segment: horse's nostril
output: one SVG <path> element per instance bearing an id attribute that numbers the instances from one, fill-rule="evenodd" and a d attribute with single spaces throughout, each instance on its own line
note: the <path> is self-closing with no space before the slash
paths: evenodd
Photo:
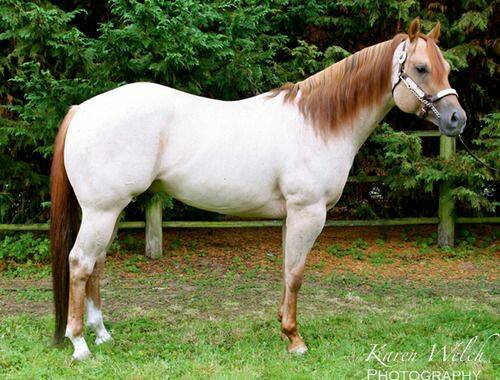
<path id="1" fill-rule="evenodd" d="M 453 111 L 450 116 L 449 122 L 449 126 L 452 128 L 456 128 L 459 126 L 460 122 L 460 115 L 457 111 Z"/>

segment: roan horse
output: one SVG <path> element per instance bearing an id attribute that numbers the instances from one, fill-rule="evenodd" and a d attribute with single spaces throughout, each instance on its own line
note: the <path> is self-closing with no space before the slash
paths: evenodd
<path id="1" fill-rule="evenodd" d="M 306 257 L 324 225 L 327 212 L 340 198 L 355 156 L 365 140 L 394 105 L 408 113 L 414 113 L 433 122 L 446 136 L 457 136 L 463 129 L 467 118 L 447 80 L 450 68 L 436 44 L 441 29 L 438 23 L 428 35 L 421 34 L 419 20 L 415 18 L 406 34 L 399 34 L 392 39 L 367 48 L 302 81 L 244 100 L 228 102 L 198 97 L 153 83 L 134 83 L 102 94 L 71 108 L 62 123 L 56 138 L 51 177 L 52 204 L 51 227 L 53 281 L 56 321 L 55 340 L 60 343 L 65 335 L 74 345 L 73 359 L 81 360 L 91 355 L 83 335 L 83 313 L 87 311 L 87 324 L 96 334 L 96 345 L 112 338 L 103 324 L 99 286 L 107 249 L 115 233 L 119 214 L 134 197 L 146 191 L 162 191 L 192 206 L 225 214 L 247 217 L 287 218 L 283 230 L 284 262 L 284 284 L 278 314 L 283 334 L 290 339 L 288 352 L 304 353 L 308 350 L 298 332 L 296 318 L 297 293 L 301 285 Z M 78 203 L 82 210 L 82 219 L 79 227 Z"/>

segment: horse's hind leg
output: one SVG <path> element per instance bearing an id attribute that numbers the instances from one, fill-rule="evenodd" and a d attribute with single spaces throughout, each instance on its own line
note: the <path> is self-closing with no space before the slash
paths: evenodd
<path id="1" fill-rule="evenodd" d="M 94 269 L 87 282 L 85 304 L 87 318 L 86 325 L 93 330 L 96 336 L 95 343 L 98 345 L 110 340 L 111 336 L 103 324 L 102 307 L 100 292 L 100 283 L 101 279 L 104 274 L 105 262 L 105 256 L 106 252 L 104 252 L 103 258 L 96 261 Z M 118 228 L 118 218 L 117 218 L 112 236 L 108 245 L 107 250 L 116 236 Z"/>
<path id="2" fill-rule="evenodd" d="M 86 292 L 85 305 L 87 317 L 86 325 L 93 330 L 96 335 L 95 343 L 98 345 L 103 343 L 111 339 L 111 335 L 106 329 L 103 323 L 100 292 L 100 280 L 104 272 L 104 259 L 99 259 L 96 263 L 94 269 L 87 282 L 86 287 Z"/>
<path id="3" fill-rule="evenodd" d="M 69 296 L 68 319 L 66 331 L 66 335 L 71 341 L 74 347 L 73 359 L 82 360 L 89 356 L 90 352 L 83 336 L 83 314 L 87 283 L 94 271 L 97 262 L 103 262 L 106 249 L 110 243 L 117 218 L 121 210 L 97 210 L 84 208 L 82 211 L 82 223 L 74 246 L 71 251 L 69 256 L 70 274 L 70 287 Z"/>

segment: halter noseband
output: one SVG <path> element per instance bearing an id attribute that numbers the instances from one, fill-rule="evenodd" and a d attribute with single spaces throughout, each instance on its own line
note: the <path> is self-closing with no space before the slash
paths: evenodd
<path id="1" fill-rule="evenodd" d="M 458 93 L 455 89 L 451 88 L 444 89 L 433 95 L 427 94 L 404 70 L 404 65 L 407 59 L 406 46 L 406 41 L 404 41 L 402 51 L 398 58 L 399 68 L 398 70 L 397 79 L 392 88 L 392 94 L 399 83 L 403 82 L 408 89 L 420 102 L 422 106 L 417 114 L 420 117 L 425 117 L 430 108 L 438 120 L 440 118 L 440 114 L 434 105 L 438 101 L 443 98 L 450 95 L 454 95 L 458 97 Z"/>

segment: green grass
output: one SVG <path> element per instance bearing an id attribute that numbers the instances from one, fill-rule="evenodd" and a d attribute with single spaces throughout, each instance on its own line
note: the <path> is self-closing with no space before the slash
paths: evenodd
<path id="1" fill-rule="evenodd" d="M 366 243 L 361 239 L 357 239 L 351 246 L 346 248 L 342 248 L 339 244 L 334 244 L 327 247 L 326 252 L 331 256 L 341 258 L 346 256 L 350 256 L 357 260 L 364 260 L 365 256 L 363 249 L 366 248 Z"/>
<path id="2" fill-rule="evenodd" d="M 364 379 L 368 369 L 381 369 L 375 362 L 365 360 L 373 344 L 387 344 L 387 350 L 402 352 L 416 352 L 420 356 L 412 363 L 394 363 L 390 370 L 481 370 L 482 379 L 493 379 L 500 374 L 498 368 L 500 345 L 498 339 L 489 341 L 484 350 L 484 362 L 444 362 L 441 358 L 428 363 L 428 357 L 433 345 L 452 347 L 477 335 L 481 341 L 498 331 L 500 321 L 491 297 L 483 299 L 478 292 L 485 284 L 477 284 L 462 292 L 463 296 L 444 297 L 439 284 L 431 290 L 389 281 L 375 282 L 350 276 L 333 282 L 331 278 L 313 277 L 306 283 L 301 303 L 305 308 L 300 314 L 301 332 L 311 351 L 303 357 L 292 356 L 285 352 L 286 344 L 280 340 L 274 305 L 262 306 L 259 297 L 266 288 L 272 299 L 278 292 L 274 283 L 262 283 L 234 276 L 220 280 L 209 277 L 196 281 L 188 281 L 193 290 L 178 293 L 168 306 L 141 308 L 140 294 L 130 293 L 121 305 L 122 313 L 112 313 L 112 321 L 108 325 L 115 340 L 102 346 L 94 346 L 92 333 L 85 334 L 94 357 L 84 363 L 71 362 L 71 346 L 67 343 L 60 349 L 51 347 L 50 334 L 53 319 L 47 316 L 31 316 L 27 313 L 4 318 L 0 326 L 0 377 L 5 379 L 50 378 L 122 378 L 133 379 L 194 378 L 241 379 L 270 378 L 324 379 L 329 378 Z M 149 287 L 156 279 L 138 278 L 137 282 Z M 216 284 L 220 288 L 208 297 L 202 296 Z M 252 308 L 263 307 L 261 313 L 256 313 Z M 332 304 L 330 297 L 340 294 Z M 491 287 L 486 292 L 495 293 Z"/>
<path id="3" fill-rule="evenodd" d="M 303 321 L 302 332 L 309 344 L 310 353 L 303 357 L 291 356 L 284 351 L 283 343 L 279 340 L 275 321 L 270 319 L 260 320 L 237 319 L 230 321 L 205 321 L 193 320 L 174 325 L 163 322 L 155 315 L 123 320 L 112 324 L 111 328 L 115 341 L 99 347 L 90 346 L 95 357 L 83 363 L 73 363 L 69 360 L 70 348 L 52 349 L 47 334 L 51 326 L 50 318 L 34 318 L 24 315 L 4 320 L 0 329 L 0 366 L 4 378 L 46 378 L 50 377 L 85 378 L 205 378 L 210 377 L 231 379 L 236 378 L 364 378 L 368 368 L 381 368 L 377 364 L 365 361 L 372 344 L 388 344 L 390 350 L 422 353 L 422 357 L 411 363 L 397 364 L 390 369 L 409 370 L 481 370 L 484 378 L 494 379 L 493 359 L 500 346 L 492 340 L 485 350 L 486 363 L 445 363 L 441 359 L 428 363 L 428 356 L 433 344 L 452 346 L 478 334 L 482 340 L 496 331 L 494 327 L 498 320 L 486 309 L 463 310 L 463 305 L 452 301 L 432 303 L 414 311 L 413 315 L 394 315 L 384 312 L 365 314 L 343 312 L 331 317 L 312 317 Z"/>
<path id="4" fill-rule="evenodd" d="M 116 245 L 116 254 L 108 261 L 106 280 L 102 290 L 105 322 L 115 340 L 95 347 L 93 333 L 84 332 L 94 357 L 82 363 L 72 362 L 69 341 L 60 348 L 51 347 L 52 323 L 49 266 L 28 261 L 10 262 L 0 274 L 0 379 L 178 379 L 367 379 L 368 369 L 383 369 L 378 362 L 366 360 L 373 345 L 385 345 L 384 352 L 416 352 L 417 358 L 410 362 L 391 362 L 390 371 L 481 371 L 479 379 L 500 379 L 500 339 L 490 339 L 484 347 L 482 361 L 443 361 L 442 357 L 428 361 L 433 346 L 450 351 L 477 335 L 479 342 L 473 349 L 474 354 L 488 337 L 500 331 L 498 282 L 494 273 L 498 243 L 490 241 L 481 248 L 474 233 L 460 232 L 464 239 L 454 248 L 440 249 L 435 246 L 435 236 L 418 236 L 405 243 L 390 241 L 386 236 L 370 243 L 360 237 L 343 244 L 328 242 L 312 256 L 299 297 L 299 329 L 309 348 L 309 353 L 301 358 L 286 353 L 287 343 L 282 341 L 276 315 L 281 286 L 280 271 L 282 259 L 278 246 L 252 247 L 224 254 L 225 246 L 221 245 L 216 252 L 201 241 L 186 243 L 186 239 L 175 238 L 168 246 L 171 252 L 162 260 L 151 262 L 142 256 L 143 241 L 130 236 Z M 448 273 L 437 273 L 441 265 L 450 264 Z M 402 239 L 410 240 L 406 230 Z"/>

